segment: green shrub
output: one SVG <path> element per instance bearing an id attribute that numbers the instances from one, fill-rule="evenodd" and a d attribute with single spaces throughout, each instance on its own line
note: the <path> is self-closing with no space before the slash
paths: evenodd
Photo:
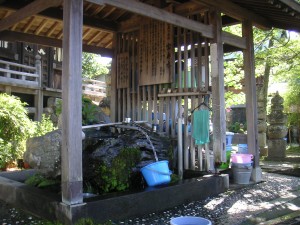
<path id="1" fill-rule="evenodd" d="M 32 133 L 31 137 L 36 137 L 44 135 L 49 132 L 53 131 L 55 128 L 52 121 L 51 122 L 50 116 L 46 116 L 44 113 L 42 116 L 42 120 L 40 121 L 34 121 L 33 124 L 34 129 L 33 130 L 33 135 Z"/>
<path id="2" fill-rule="evenodd" d="M 98 183 L 101 190 L 103 192 L 123 191 L 129 188 L 130 184 L 130 177 L 132 172 L 132 168 L 136 166 L 140 161 L 140 150 L 137 148 L 125 148 L 120 151 L 119 155 L 114 158 L 112 162 L 111 166 L 109 166 L 102 164 L 98 167 L 96 173 L 98 174 L 97 179 L 99 179 Z"/>
<path id="3" fill-rule="evenodd" d="M 29 119 L 27 110 L 25 109 L 26 103 L 22 103 L 20 99 L 14 96 L 9 95 L 5 94 L 0 94 L 0 159 L 0 167 L 4 167 L 8 163 L 15 161 L 16 159 L 23 158 L 23 154 L 26 149 L 26 140 L 31 137 L 39 136 L 51 131 L 54 130 L 53 124 L 51 120 L 47 117 L 43 115 L 43 118 L 41 122 L 35 122 Z"/>
<path id="4" fill-rule="evenodd" d="M 35 186 L 41 188 L 47 188 L 47 187 L 55 185 L 60 183 L 60 180 L 53 179 L 49 179 L 38 173 L 32 176 L 27 179 L 26 178 L 25 184 L 32 186 Z"/>
<path id="5" fill-rule="evenodd" d="M 33 131 L 32 121 L 29 119 L 27 111 L 25 107 L 26 104 L 21 102 L 19 98 L 5 94 L 0 94 L 0 156 L 0 164 L 5 164 L 17 159 L 24 152 L 25 148 L 25 142 L 28 137 L 30 137 Z"/>
<path id="6" fill-rule="evenodd" d="M 95 123 L 99 122 L 96 120 L 95 115 L 99 110 L 99 109 L 97 105 L 93 104 L 92 100 L 89 99 L 83 96 L 82 97 L 82 125 L 87 125 Z M 62 101 L 58 101 L 58 103 L 56 107 L 56 115 L 60 115 L 62 112 Z"/>

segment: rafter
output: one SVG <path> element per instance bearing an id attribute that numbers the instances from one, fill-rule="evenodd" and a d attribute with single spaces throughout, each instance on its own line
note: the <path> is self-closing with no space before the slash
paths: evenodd
<path id="1" fill-rule="evenodd" d="M 26 33 L 30 28 L 34 22 L 35 18 L 35 16 L 32 16 L 29 20 L 29 21 L 24 28 L 23 31 L 24 32 Z"/>
<path id="2" fill-rule="evenodd" d="M 46 35 L 46 36 L 50 37 L 55 30 L 57 26 L 59 23 L 58 22 L 54 22 L 47 32 Z"/>
<path id="3" fill-rule="evenodd" d="M 40 33 L 46 25 L 47 23 L 47 19 L 43 19 L 39 26 L 38 27 L 34 32 L 34 34 L 39 35 Z"/>
<path id="4" fill-rule="evenodd" d="M 48 8 L 57 6 L 61 4 L 62 0 L 55 0 L 49 1 L 41 0 L 37 0 L 33 2 L 20 9 L 14 13 L 11 14 L 5 18 L 0 21 L 0 31 L 1 31 L 5 30 L 21 21 L 26 18 L 37 14 L 42 11 Z"/>
<path id="5" fill-rule="evenodd" d="M 209 6 L 214 7 L 220 10 L 224 13 L 227 14 L 232 17 L 241 21 L 248 19 L 253 22 L 255 26 L 265 29 L 269 29 L 272 27 L 270 21 L 269 21 L 265 18 L 235 4 L 232 2 L 228 0 L 213 0 L 215 1 L 207 0 L 192 0 L 193 2 L 206 5 Z"/>

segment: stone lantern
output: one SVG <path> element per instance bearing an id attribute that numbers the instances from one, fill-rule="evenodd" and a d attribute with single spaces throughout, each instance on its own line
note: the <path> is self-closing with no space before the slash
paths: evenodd
<path id="1" fill-rule="evenodd" d="M 286 125 L 287 121 L 287 117 L 288 116 L 283 113 L 283 99 L 279 94 L 277 91 L 275 95 L 271 100 L 271 112 L 267 117 L 267 118 L 269 125 L 267 130 L 268 140 L 268 159 L 273 159 L 277 160 L 284 159 L 286 155 L 286 140 L 284 139 L 287 135 L 288 129 Z"/>

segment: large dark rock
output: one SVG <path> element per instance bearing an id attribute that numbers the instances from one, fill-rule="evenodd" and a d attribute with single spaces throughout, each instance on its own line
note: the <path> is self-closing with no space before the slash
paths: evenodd
<path id="1" fill-rule="evenodd" d="M 114 128 L 114 133 L 111 127 L 104 127 L 100 129 L 84 129 L 85 138 L 83 141 L 83 174 L 84 180 L 88 180 L 95 176 L 95 169 L 98 165 L 103 164 L 110 166 L 113 160 L 120 152 L 123 148 L 138 148 L 141 152 L 141 156 L 140 161 L 133 170 L 137 171 L 144 166 L 155 161 L 153 150 L 150 143 L 144 134 L 138 130 L 126 129 L 121 129 L 121 132 Z M 61 174 L 61 130 L 59 129 L 40 137 L 31 138 L 27 142 L 27 149 L 24 155 L 24 161 L 30 164 L 30 166 L 46 176 L 55 178 Z M 168 137 L 165 137 L 157 133 L 149 132 L 145 132 L 149 135 L 154 147 L 159 160 L 168 160 L 172 154 L 170 153 L 171 145 Z"/>
<path id="2" fill-rule="evenodd" d="M 50 132 L 43 136 L 31 138 L 27 140 L 26 147 L 27 150 L 24 154 L 24 162 L 26 162 L 33 168 L 39 171 L 39 172 L 47 177 L 58 177 L 61 173 L 61 162 L 60 158 L 61 158 L 60 154 L 61 150 L 61 130 L 60 129 Z"/>

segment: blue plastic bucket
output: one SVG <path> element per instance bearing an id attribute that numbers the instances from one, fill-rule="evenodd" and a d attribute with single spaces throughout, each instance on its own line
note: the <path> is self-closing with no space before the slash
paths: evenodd
<path id="1" fill-rule="evenodd" d="M 171 219 L 170 224 L 173 225 L 210 225 L 212 224 L 210 220 L 200 217 L 186 216 L 182 216 L 184 217 L 178 217 Z"/>
<path id="2" fill-rule="evenodd" d="M 238 153 L 240 153 L 244 154 L 248 153 L 248 148 L 247 144 L 238 144 Z"/>
<path id="3" fill-rule="evenodd" d="M 234 133 L 230 132 L 226 132 L 226 146 L 229 145 L 231 146 L 232 143 L 232 139 L 234 135 Z"/>
<path id="4" fill-rule="evenodd" d="M 226 151 L 232 151 L 232 145 L 226 145 Z"/>
<path id="5" fill-rule="evenodd" d="M 149 187 L 150 186 L 154 186 L 169 183 L 171 179 L 170 174 L 171 176 L 171 173 L 168 166 L 168 161 L 166 160 L 162 161 L 160 161 L 153 163 L 150 164 L 141 168 L 141 171 Z"/>

